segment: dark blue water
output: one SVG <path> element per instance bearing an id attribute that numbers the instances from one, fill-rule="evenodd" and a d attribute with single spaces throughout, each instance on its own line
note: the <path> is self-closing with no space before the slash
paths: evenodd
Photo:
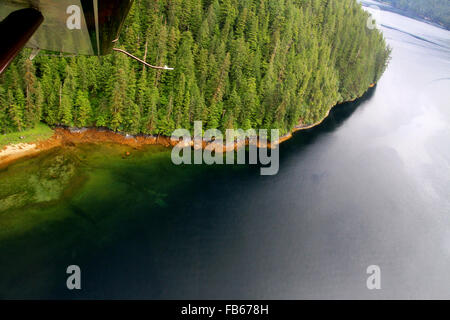
<path id="1" fill-rule="evenodd" d="M 11 167 L 8 173 L 33 175 L 33 166 L 52 166 L 58 156 L 64 164 L 60 166 L 73 187 L 61 193 L 44 174 L 37 175 L 33 201 L 0 214 L 0 241 L 0 296 L 7 298 L 221 298 L 268 298 L 273 299 L 332 298 L 450 298 L 450 113 L 450 32 L 384 10 L 380 16 L 381 28 L 393 50 L 393 57 L 388 69 L 378 85 L 357 102 L 337 106 L 320 126 L 297 134 L 280 147 L 280 173 L 275 176 L 260 176 L 258 166 L 176 167 L 171 164 L 168 152 L 136 153 L 130 162 L 124 162 L 114 148 L 101 150 L 92 145 L 72 150 L 57 150 Z M 67 291 L 65 268 L 75 263 L 82 268 L 82 291 Z M 366 287 L 366 268 L 370 265 L 380 265 L 382 290 L 369 291 Z M 37 199 L 42 195 L 58 194 L 45 203 Z M 0 172 L 1 177 L 11 179 L 7 172 Z"/>

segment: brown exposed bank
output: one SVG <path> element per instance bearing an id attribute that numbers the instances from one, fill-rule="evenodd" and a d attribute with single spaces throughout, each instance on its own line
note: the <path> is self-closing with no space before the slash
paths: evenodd
<path id="1" fill-rule="evenodd" d="M 67 145 L 74 145 L 84 143 L 100 143 L 104 142 L 111 143 L 116 143 L 130 146 L 137 149 L 147 145 L 161 145 L 167 147 L 175 146 L 180 141 L 172 141 L 170 137 L 162 136 L 151 136 L 139 135 L 135 136 L 114 132 L 110 130 L 98 128 L 69 129 L 63 128 L 55 128 L 53 136 L 47 140 L 33 143 L 24 143 L 6 146 L 0 150 L 0 168 L 3 168 L 15 161 L 22 158 L 35 156 L 40 152 Z M 322 120 L 310 125 L 305 125 L 300 122 L 289 134 L 282 136 L 277 144 L 262 143 L 258 140 L 256 144 L 258 147 L 271 148 L 291 138 L 293 133 L 298 131 L 310 129 L 322 123 L 328 116 L 332 108 L 331 108 Z M 229 145 L 224 144 L 222 152 L 228 152 L 249 145 L 249 139 Z M 218 145 L 213 141 L 202 141 L 202 149 L 214 149 L 218 151 Z M 195 147 L 192 141 L 189 145 Z M 376 86 L 374 84 L 369 87 Z"/>

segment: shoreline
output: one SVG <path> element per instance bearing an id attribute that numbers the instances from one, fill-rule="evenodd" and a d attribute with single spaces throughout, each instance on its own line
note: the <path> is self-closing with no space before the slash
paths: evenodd
<path id="1" fill-rule="evenodd" d="M 152 136 L 138 135 L 134 136 L 116 132 L 102 128 L 94 128 L 71 129 L 58 127 L 54 129 L 54 134 L 48 139 L 43 141 L 28 143 L 23 143 L 7 145 L 0 150 L 0 169 L 6 168 L 11 164 L 21 159 L 32 157 L 49 150 L 66 145 L 74 145 L 84 143 L 97 143 L 101 142 L 114 143 L 125 145 L 138 149 L 144 146 L 151 145 L 158 145 L 166 147 L 172 147 L 178 144 L 178 141 L 172 141 L 170 137 L 162 136 Z M 333 108 L 342 104 L 355 101 L 363 96 L 367 91 L 375 86 L 373 83 L 363 95 L 352 100 L 341 102 L 331 106 L 325 116 L 319 121 L 310 125 L 298 125 L 293 128 L 290 133 L 280 137 L 278 143 L 273 145 L 269 143 L 265 144 L 260 144 L 259 139 L 256 144 L 258 148 L 273 148 L 282 143 L 292 138 L 296 132 L 311 129 L 321 124 L 329 115 Z M 250 145 L 247 139 L 241 143 L 235 142 L 231 145 L 223 145 L 223 152 L 229 152 Z M 202 149 L 211 150 L 216 147 L 214 141 L 202 141 Z M 190 146 L 194 146 L 193 141 L 191 141 Z"/>

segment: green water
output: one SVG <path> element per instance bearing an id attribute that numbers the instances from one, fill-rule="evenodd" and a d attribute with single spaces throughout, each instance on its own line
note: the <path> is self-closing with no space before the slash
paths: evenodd
<path id="1" fill-rule="evenodd" d="M 276 176 L 261 176 L 259 166 L 174 166 L 170 160 L 170 150 L 159 147 L 149 147 L 141 151 L 118 145 L 82 145 L 55 150 L 17 163 L 0 172 L 0 298 L 117 298 L 186 299 L 391 299 L 448 299 L 450 295 L 450 197 L 450 133 L 449 92 L 450 32 L 387 12 L 381 19 L 384 33 L 393 49 L 393 58 L 383 78 L 363 99 L 336 107 L 322 124 L 313 129 L 300 132 L 280 146 L 280 170 Z M 74 263 L 82 269 L 82 291 L 69 291 L 66 286 L 66 267 Z M 381 266 L 382 290 L 367 290 L 367 268 L 371 265 Z"/>
<path id="2" fill-rule="evenodd" d="M 75 147 L 58 148 L 42 154 L 34 158 L 21 161 L 10 166 L 0 172 L 0 274 L 8 276 L 0 277 L 0 296 L 11 297 L 44 296 L 46 292 L 54 290 L 55 275 L 62 274 L 61 266 L 70 261 L 98 252 L 120 238 L 121 234 L 126 234 L 143 219 L 151 219 L 151 215 L 166 208 L 172 194 L 177 192 L 177 187 L 186 183 L 191 184 L 196 174 L 201 174 L 198 167 L 175 167 L 170 160 L 170 150 L 157 146 L 150 146 L 138 151 L 126 146 L 107 144 L 83 144 Z"/>

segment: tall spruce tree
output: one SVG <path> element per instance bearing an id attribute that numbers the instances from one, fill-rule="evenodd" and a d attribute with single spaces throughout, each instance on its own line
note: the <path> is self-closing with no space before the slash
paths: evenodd
<path id="1" fill-rule="evenodd" d="M 369 16 L 355 0 L 270 1 L 258 0 L 136 0 L 116 45 L 141 57 L 149 63 L 174 67 L 174 71 L 153 70 L 117 53 L 102 57 L 51 57 L 40 55 L 30 62 L 27 50 L 16 59 L 0 79 L 0 132 L 18 131 L 33 127 L 40 120 L 52 125 L 81 126 L 97 125 L 124 132 L 170 135 L 175 128 L 183 127 L 192 130 L 194 121 L 203 121 L 204 128 L 279 128 L 284 134 L 297 125 L 314 123 L 324 117 L 332 105 L 361 95 L 382 76 L 391 54 L 380 31 L 365 28 Z"/>

